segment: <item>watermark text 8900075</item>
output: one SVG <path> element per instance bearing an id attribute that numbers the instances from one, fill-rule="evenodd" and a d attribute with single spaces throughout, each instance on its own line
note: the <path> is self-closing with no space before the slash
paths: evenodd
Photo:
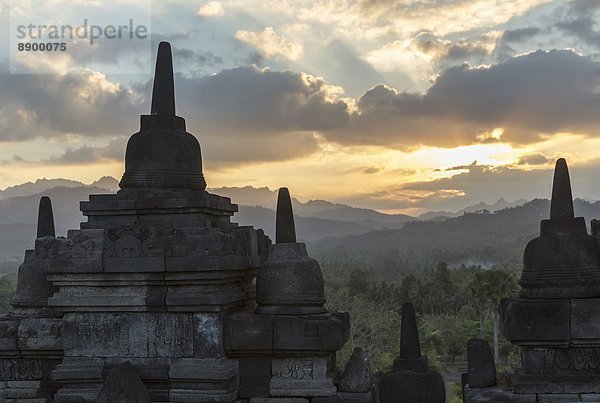
<path id="1" fill-rule="evenodd" d="M 17 51 L 24 51 L 28 52 L 33 51 L 33 52 L 40 51 L 42 52 L 61 51 L 63 52 L 67 50 L 67 44 L 64 42 L 44 42 L 40 43 L 34 42 L 21 42 L 17 44 Z"/>

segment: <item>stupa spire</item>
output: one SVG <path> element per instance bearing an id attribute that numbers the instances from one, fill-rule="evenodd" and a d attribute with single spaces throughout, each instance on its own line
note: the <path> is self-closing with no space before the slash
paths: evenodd
<path id="1" fill-rule="evenodd" d="M 285 187 L 279 189 L 277 202 L 276 223 L 276 244 L 285 243 L 296 243 L 296 238 L 295 227 L 291 200 L 289 190 Z"/>
<path id="2" fill-rule="evenodd" d="M 174 85 L 173 70 L 172 53 L 170 43 L 162 41 L 159 45 L 157 53 L 151 108 L 151 115 L 164 115 L 175 116 L 175 106 Z"/>
<path id="3" fill-rule="evenodd" d="M 46 196 L 42 196 L 40 200 L 39 205 L 37 227 L 37 238 L 48 236 L 55 237 L 55 228 L 54 223 L 52 206 L 50 198 Z"/>
<path id="4" fill-rule="evenodd" d="M 573 201 L 570 180 L 569 173 L 566 161 L 564 158 L 560 158 L 556 162 L 554 174 L 551 204 L 550 219 L 561 218 L 573 218 L 574 214 Z"/>
<path id="5" fill-rule="evenodd" d="M 421 353 L 417 323 L 413 305 L 410 303 L 404 303 L 402 306 L 401 331 L 400 348 L 400 358 L 405 359 L 416 359 L 421 357 Z"/>

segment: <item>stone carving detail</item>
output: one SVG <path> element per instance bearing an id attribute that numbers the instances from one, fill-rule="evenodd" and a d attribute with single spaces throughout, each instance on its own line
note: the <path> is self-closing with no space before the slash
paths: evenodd
<path id="1" fill-rule="evenodd" d="M 306 379 L 311 380 L 313 379 L 313 362 L 312 358 L 288 358 L 290 359 L 283 360 L 280 367 L 277 372 L 276 376 L 281 378 L 288 379 L 302 380 Z"/>
<path id="2" fill-rule="evenodd" d="M 170 355 L 179 357 L 184 356 L 191 356 L 193 353 L 193 325 L 192 316 L 188 314 L 153 314 L 151 320 L 154 332 L 150 333 L 149 344 L 149 354 L 161 356 L 166 355 Z"/>
<path id="3" fill-rule="evenodd" d="M 35 257 L 38 259 L 55 259 L 57 256 L 57 240 L 53 238 L 42 238 L 35 241 Z"/>
<path id="4" fill-rule="evenodd" d="M 49 321 L 35 320 L 31 320 L 27 322 L 27 327 L 23 326 L 22 330 L 19 335 L 19 337 L 25 339 L 34 338 L 59 338 L 61 335 L 61 327 L 62 323 L 58 321 Z"/>
<path id="5" fill-rule="evenodd" d="M 34 380 L 40 380 L 43 375 L 40 360 L 20 359 L 2 359 L 0 362 L 0 379 L 5 380 L 23 381 Z"/>
<path id="6" fill-rule="evenodd" d="M 113 314 L 109 316 L 102 314 L 97 314 L 87 313 L 85 314 L 77 314 L 75 320 L 80 346 L 96 346 L 99 348 L 114 349 L 119 347 L 121 338 L 127 339 L 129 332 L 127 318 L 125 314 Z"/>
<path id="7" fill-rule="evenodd" d="M 187 236 L 185 232 L 179 229 L 174 229 L 172 236 L 169 240 L 167 251 L 167 257 L 184 257 L 189 256 L 192 249 L 190 241 Z"/>
<path id="8" fill-rule="evenodd" d="M 88 259 L 93 258 L 94 254 L 94 249 L 93 241 L 88 239 L 80 232 L 76 232 L 67 240 L 70 252 L 70 258 L 75 259 Z"/>
<path id="9" fill-rule="evenodd" d="M 134 258 L 142 256 L 155 256 L 160 252 L 156 250 L 159 238 L 157 229 L 153 227 L 124 226 L 126 227 L 112 228 L 107 230 L 104 245 L 104 254 L 106 258 Z"/>
<path id="10" fill-rule="evenodd" d="M 590 349 L 580 348 L 570 348 L 568 349 L 546 349 L 545 354 L 545 367 L 549 369 L 553 369 L 600 372 L 600 350 L 591 348 Z"/>
<path id="11" fill-rule="evenodd" d="M 0 338 L 14 338 L 17 336 L 18 322 L 16 321 L 3 321 L 1 322 L 0 323 Z"/>
<path id="12" fill-rule="evenodd" d="M 35 241 L 35 257 L 38 259 L 90 259 L 94 257 L 95 249 L 93 240 L 85 236 L 80 232 L 78 231 L 73 233 L 69 239 L 59 238 L 40 238 Z"/>
<path id="13" fill-rule="evenodd" d="M 207 234 L 195 235 L 189 235 L 185 232 L 179 229 L 175 229 L 167 241 L 166 250 L 166 255 L 168 258 L 175 257 L 198 257 L 209 256 L 213 257 L 231 255 L 232 253 L 232 236 L 222 231 L 211 231 Z"/>
<path id="14" fill-rule="evenodd" d="M 572 310 L 571 313 L 571 317 L 574 325 L 586 325 L 590 323 L 591 315 L 591 313 L 589 309 L 582 306 L 582 304 L 579 304 L 576 310 Z"/>

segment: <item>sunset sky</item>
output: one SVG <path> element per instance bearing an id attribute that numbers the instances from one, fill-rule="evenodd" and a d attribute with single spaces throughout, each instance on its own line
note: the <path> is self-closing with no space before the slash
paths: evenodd
<path id="1" fill-rule="evenodd" d="M 325 199 L 383 211 L 416 214 L 431 210 L 458 210 L 472 203 L 549 197 L 554 159 L 565 156 L 570 166 L 574 197 L 600 199 L 600 1 L 492 0 L 237 0 L 209 1 L 167 0 L 151 2 L 151 36 L 153 53 L 159 41 L 170 40 L 174 54 L 177 111 L 202 146 L 205 176 L 209 186 L 288 187 L 299 200 Z M 110 44 L 97 44 L 107 55 L 103 65 L 90 65 L 88 74 L 68 74 L 69 57 L 87 61 L 85 53 L 65 53 L 63 62 L 49 65 L 54 74 L 10 74 L 7 41 L 3 41 L 0 70 L 0 189 L 39 178 L 69 178 L 89 183 L 105 175 L 121 178 L 126 140 L 139 129 L 139 114 L 148 114 L 152 76 L 140 70 L 135 74 L 113 74 L 126 63 L 129 69 L 144 57 L 145 48 L 111 49 Z M 1 34 L 9 37 L 9 1 L 1 0 Z M 136 0 L 127 0 L 128 7 L 136 7 Z M 47 1 L 48 8 L 61 1 Z"/>

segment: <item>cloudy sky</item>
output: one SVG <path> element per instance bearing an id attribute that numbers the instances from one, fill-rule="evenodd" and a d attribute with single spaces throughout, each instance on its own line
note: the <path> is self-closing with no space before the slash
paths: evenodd
<path id="1" fill-rule="evenodd" d="M 390 212 L 416 214 L 430 210 L 456 210 L 473 203 L 549 196 L 554 160 L 563 155 L 570 164 L 574 196 L 600 200 L 600 54 L 600 0 L 327 0 L 233 0 L 211 1 L 167 0 L 152 2 L 151 49 L 161 40 L 171 41 L 175 58 L 177 110 L 202 145 L 205 175 L 209 186 L 286 186 L 301 200 L 320 198 Z M 66 52 L 63 62 L 48 64 L 53 74 L 10 74 L 8 48 L 0 62 L 0 188 L 43 177 L 63 177 L 91 182 L 106 174 L 121 178 L 126 139 L 138 129 L 140 114 L 149 113 L 150 74 L 113 74 L 127 64 L 129 69 L 148 54 L 144 48 L 112 49 L 110 43 L 98 42 L 104 68 L 91 64 L 87 74 L 69 74 L 65 67 L 74 60 L 92 62 L 99 53 Z M 1 0 L 2 34 L 9 36 L 10 9 L 6 0 Z"/>

